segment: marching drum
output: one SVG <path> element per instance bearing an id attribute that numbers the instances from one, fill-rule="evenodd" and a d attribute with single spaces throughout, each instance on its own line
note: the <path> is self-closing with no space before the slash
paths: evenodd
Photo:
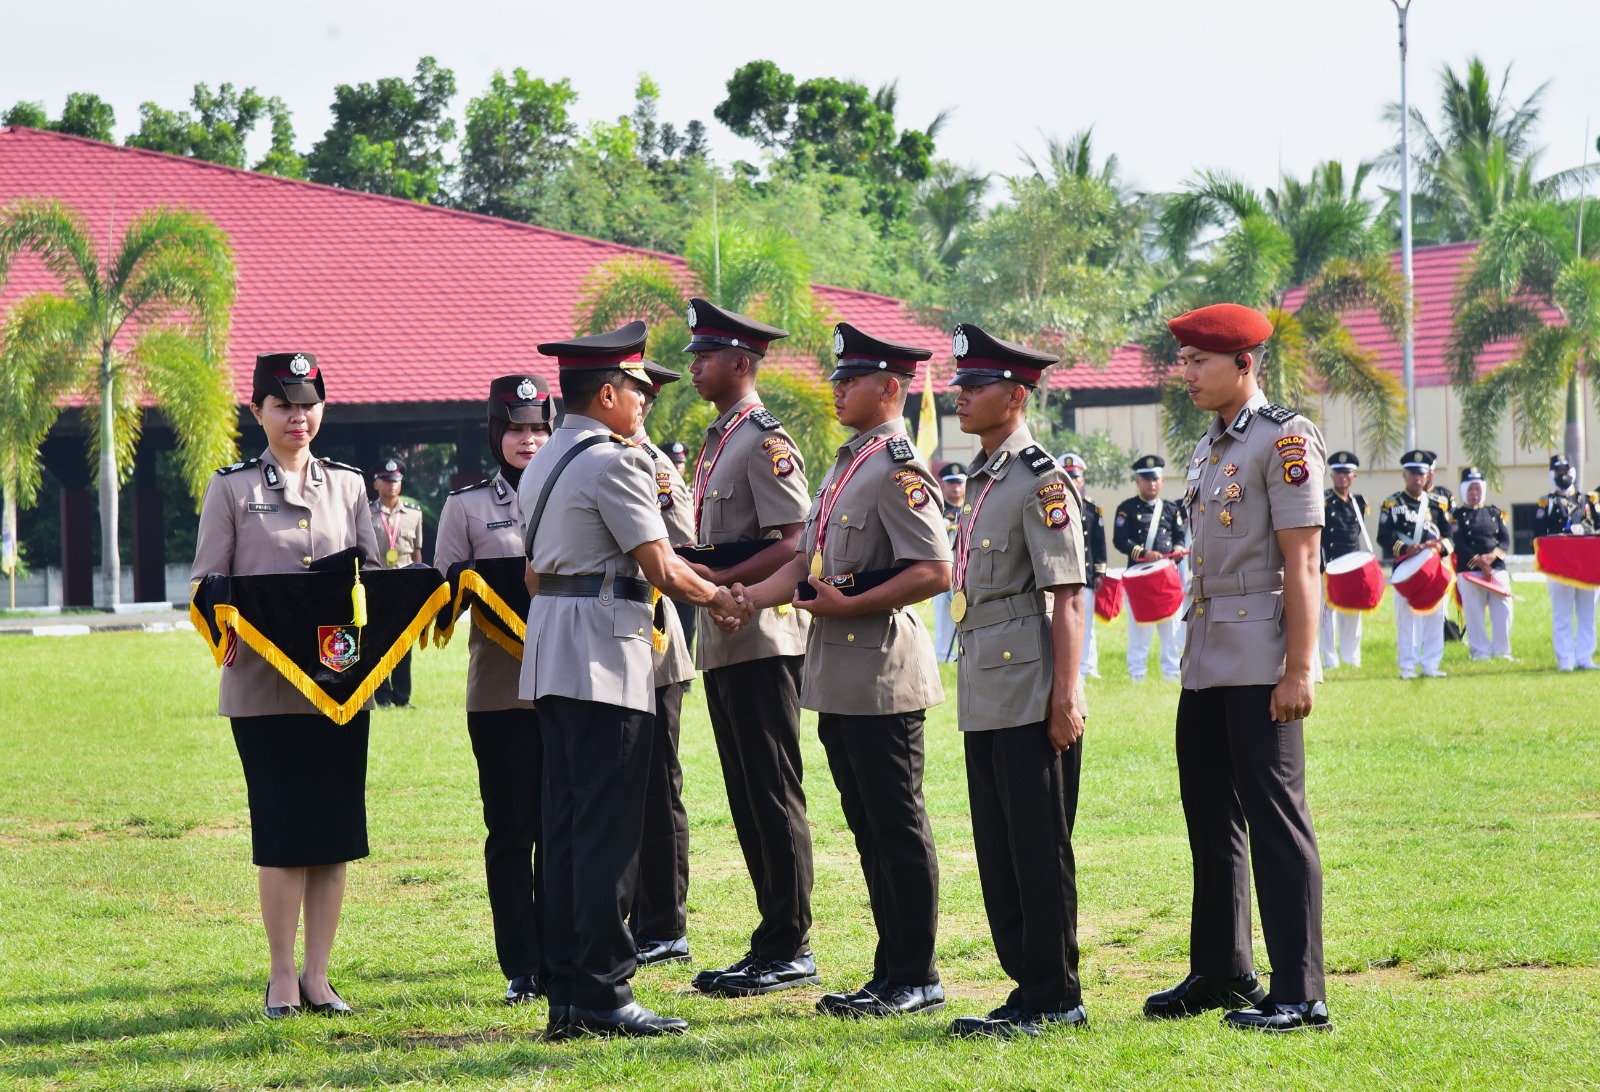
<path id="1" fill-rule="evenodd" d="M 1325 569 L 1325 586 L 1327 602 L 1333 609 L 1351 613 L 1370 612 L 1378 606 L 1383 593 L 1384 581 L 1380 564 L 1372 553 L 1364 550 L 1350 552 L 1330 561 Z"/>
<path id="2" fill-rule="evenodd" d="M 1533 539 L 1537 571 L 1558 582 L 1589 589 L 1600 587 L 1600 536 L 1576 535 L 1544 536 Z"/>
<path id="3" fill-rule="evenodd" d="M 1123 599 L 1122 590 L 1124 569 L 1110 569 L 1101 576 L 1094 594 L 1094 611 L 1099 618 L 1108 623 L 1113 622 L 1121 615 Z"/>
<path id="4" fill-rule="evenodd" d="M 1419 613 L 1428 613 L 1438 608 L 1451 589 L 1451 574 L 1436 550 L 1426 549 L 1395 565 L 1390 580 L 1397 593 L 1403 597 L 1413 610 Z"/>
<path id="5" fill-rule="evenodd" d="M 1175 562 L 1168 557 L 1157 561 L 1137 564 L 1129 567 L 1124 571 L 1122 582 L 1131 614 L 1136 622 L 1145 624 L 1158 623 L 1173 617 L 1182 609 L 1185 597 L 1182 578 Z"/>

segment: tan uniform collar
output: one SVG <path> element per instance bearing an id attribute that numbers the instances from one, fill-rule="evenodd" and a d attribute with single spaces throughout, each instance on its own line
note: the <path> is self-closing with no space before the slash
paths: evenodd
<path id="1" fill-rule="evenodd" d="M 260 467 L 265 487 L 283 491 L 287 500 L 303 503 L 307 498 L 297 490 L 292 495 L 287 487 L 290 476 L 276 460 L 269 448 L 264 450 L 259 458 Z M 308 455 L 308 463 L 304 483 L 307 488 L 321 486 L 323 482 L 323 472 L 317 459 Z"/>
<path id="2" fill-rule="evenodd" d="M 497 471 L 492 484 L 492 490 L 494 502 L 503 505 L 510 505 L 516 500 L 517 490 L 508 483 L 502 472 Z"/>
<path id="3" fill-rule="evenodd" d="M 1033 445 L 1034 441 L 1026 424 L 1022 424 L 1003 441 L 992 455 L 985 455 L 982 451 L 969 467 L 967 471 L 969 479 L 980 473 L 986 473 L 997 480 L 1003 478 L 1015 462 L 1017 454 L 1025 448 Z"/>
<path id="4" fill-rule="evenodd" d="M 710 431 L 720 432 L 744 409 L 760 401 L 759 393 L 754 390 L 732 405 L 727 411 L 714 420 L 710 427 Z"/>
<path id="5" fill-rule="evenodd" d="M 1240 440 L 1244 440 L 1258 410 L 1269 403 L 1263 391 L 1258 390 L 1245 404 L 1230 423 L 1225 423 L 1220 416 L 1214 417 L 1207 433 L 1209 439 L 1216 440 L 1225 432 Z"/>
<path id="6" fill-rule="evenodd" d="M 896 418 L 885 422 L 865 432 L 857 434 L 843 444 L 838 450 L 838 455 L 842 457 L 847 454 L 856 454 L 868 443 L 874 439 L 891 437 L 904 431 L 904 426 L 900 419 Z"/>
<path id="7" fill-rule="evenodd" d="M 563 429 L 571 429 L 581 432 L 600 431 L 610 433 L 610 429 L 600 421 L 577 413 L 569 413 L 564 417 L 561 427 Z"/>

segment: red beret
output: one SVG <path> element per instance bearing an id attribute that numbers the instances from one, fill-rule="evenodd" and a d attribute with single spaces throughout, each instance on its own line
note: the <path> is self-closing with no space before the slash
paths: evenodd
<path id="1" fill-rule="evenodd" d="M 1236 353 L 1251 349 L 1263 343 L 1272 335 L 1274 328 L 1266 316 L 1253 308 L 1231 303 L 1223 303 L 1195 309 L 1169 321 L 1169 329 L 1180 344 L 1211 352 Z"/>

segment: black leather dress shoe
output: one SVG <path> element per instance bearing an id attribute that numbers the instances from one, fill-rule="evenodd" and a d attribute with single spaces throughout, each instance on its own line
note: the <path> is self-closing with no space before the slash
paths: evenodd
<path id="1" fill-rule="evenodd" d="M 695 975 L 691 982 L 692 987 L 702 992 L 711 992 L 713 985 L 717 979 L 727 974 L 746 971 L 757 960 L 753 952 L 747 952 L 744 956 L 732 964 L 724 968 L 713 968 L 702 970 Z"/>
<path id="2" fill-rule="evenodd" d="M 1326 1005 L 1321 1001 L 1286 1003 L 1263 1001 L 1256 1006 L 1226 1013 L 1222 1020 L 1223 1025 L 1234 1029 L 1258 1031 L 1268 1033 L 1283 1033 L 1307 1031 L 1329 1031 L 1333 1029 Z"/>
<path id="3" fill-rule="evenodd" d="M 561 1041 L 575 1037 L 578 1033 L 571 1028 L 568 1018 L 569 1006 L 563 1005 L 551 1004 L 545 1038 L 550 1041 Z"/>
<path id="4" fill-rule="evenodd" d="M 544 995 L 544 988 L 537 975 L 520 975 L 508 980 L 504 998 L 506 1004 L 511 1005 L 530 1002 Z"/>
<path id="5" fill-rule="evenodd" d="M 637 941 L 636 964 L 640 967 L 669 963 L 687 962 L 691 959 L 686 936 L 670 940 L 642 939 Z"/>
<path id="6" fill-rule="evenodd" d="M 758 959 L 742 970 L 728 972 L 715 979 L 707 991 L 728 996 L 749 996 L 765 994 L 820 983 L 812 953 L 808 950 L 790 960 Z"/>
<path id="7" fill-rule="evenodd" d="M 874 993 L 888 988 L 888 980 L 874 978 L 855 991 L 848 993 L 831 992 L 823 994 L 815 1006 L 819 1012 L 830 1015 L 847 1016 L 856 1015 L 848 1010 L 851 1004 Z"/>
<path id="8" fill-rule="evenodd" d="M 306 1000 L 304 985 L 300 982 L 300 990 L 303 1004 L 307 1012 L 318 1014 L 341 1015 L 351 1014 L 353 1010 L 344 1000 L 330 982 L 329 989 L 335 999 L 325 1003 L 312 1003 Z"/>
<path id="9" fill-rule="evenodd" d="M 1255 974 L 1234 978 L 1223 978 L 1190 974 L 1175 987 L 1152 994 L 1146 999 L 1143 1012 L 1149 1018 L 1179 1018 L 1192 1016 L 1211 1009 L 1244 1008 L 1258 1004 L 1266 999 L 1266 993 Z"/>
<path id="10" fill-rule="evenodd" d="M 614 1035 L 641 1037 L 681 1034 L 687 1030 L 687 1022 L 679 1018 L 660 1015 L 634 1002 L 620 1008 L 605 1011 L 572 1006 L 566 1010 L 566 1025 L 579 1034 Z"/>
<path id="11" fill-rule="evenodd" d="M 1042 1011 L 1007 1005 L 994 1010 L 984 1017 L 961 1017 L 951 1023 L 948 1034 L 958 1037 L 981 1037 L 1000 1038 L 1037 1037 L 1045 1030 L 1055 1027 L 1071 1027 L 1085 1029 L 1089 1026 L 1085 1010 L 1082 1004 L 1067 1010 Z"/>
<path id="12" fill-rule="evenodd" d="M 925 985 L 889 984 L 867 991 L 849 1004 L 849 1011 L 843 1015 L 879 1018 L 938 1012 L 946 1006 L 942 985 L 934 983 Z"/>
<path id="13" fill-rule="evenodd" d="M 300 1015 L 302 1010 L 301 1005 L 287 1005 L 275 1006 L 270 1003 L 270 980 L 264 992 L 264 1016 L 269 1019 L 282 1019 Z"/>

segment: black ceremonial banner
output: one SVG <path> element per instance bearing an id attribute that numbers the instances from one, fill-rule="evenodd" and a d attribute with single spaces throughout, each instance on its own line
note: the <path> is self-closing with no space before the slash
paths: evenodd
<path id="1" fill-rule="evenodd" d="M 449 600 L 434 622 L 433 642 L 441 648 L 451 639 L 456 621 L 468 607 L 473 607 L 472 615 L 474 622 L 483 633 L 516 659 L 521 660 L 530 600 L 525 581 L 526 559 L 516 556 L 475 559 L 452 564 L 448 576 Z"/>
<path id="2" fill-rule="evenodd" d="M 353 565 L 347 570 L 244 576 L 209 575 L 196 585 L 190 608 L 191 618 L 220 667 L 232 660 L 234 640 L 241 640 L 265 659 L 325 715 L 341 725 L 350 720 L 413 645 L 435 614 L 448 603 L 444 578 L 432 567 L 363 570 L 359 578 L 367 599 L 364 625 L 352 603 L 356 577 Z"/>
<path id="3" fill-rule="evenodd" d="M 905 570 L 908 566 L 903 565 L 897 567 L 846 574 L 832 575 L 821 578 L 823 582 L 832 586 L 848 597 L 858 595 L 882 585 Z M 797 586 L 797 593 L 800 601 L 814 600 L 817 596 L 816 589 L 807 581 L 801 581 Z"/>
<path id="4" fill-rule="evenodd" d="M 741 563 L 772 546 L 778 539 L 757 539 L 714 544 L 679 545 L 673 548 L 676 554 L 685 560 L 715 569 L 725 569 Z"/>

